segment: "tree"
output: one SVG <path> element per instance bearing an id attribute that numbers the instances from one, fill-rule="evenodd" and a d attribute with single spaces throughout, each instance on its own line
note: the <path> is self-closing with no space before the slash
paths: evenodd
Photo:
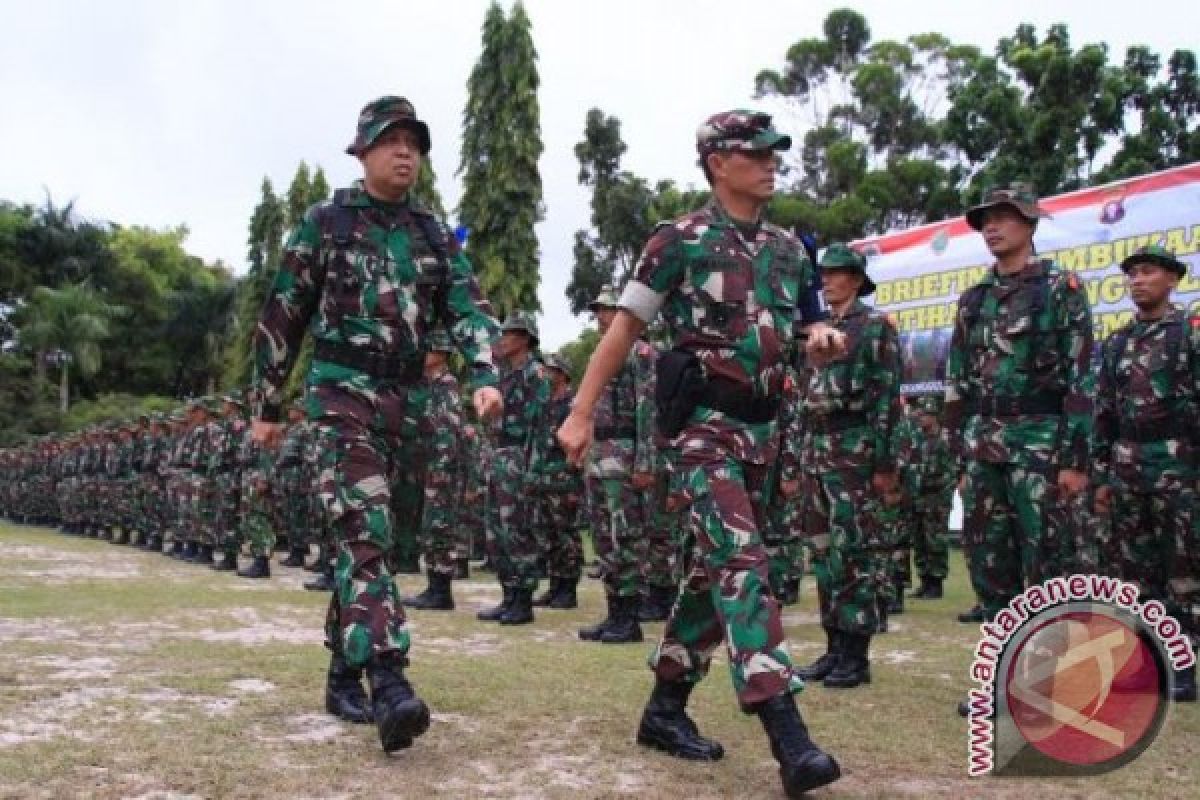
<path id="1" fill-rule="evenodd" d="M 436 186 L 437 177 L 431 161 L 427 157 L 422 163 L 417 182 L 412 191 L 413 198 L 416 203 L 434 213 L 436 217 L 444 223 L 447 219 L 447 214 L 440 194 Z"/>
<path id="2" fill-rule="evenodd" d="M 252 370 L 251 343 L 257 319 L 281 259 L 285 226 L 288 209 L 274 192 L 272 182 L 265 176 L 261 185 L 261 198 L 251 217 L 248 240 L 248 274 L 241 280 L 237 293 L 235 323 L 231 332 L 232 342 L 226 362 L 225 385 L 240 386 L 249 383 Z"/>
<path id="3" fill-rule="evenodd" d="M 84 281 L 55 289 L 43 286 L 34 290 L 31 301 L 22 311 L 21 340 L 46 357 L 60 370 L 60 412 L 65 414 L 69 407 L 69 377 L 72 365 L 81 376 L 89 377 L 99 371 L 103 354 L 101 343 L 110 336 L 110 321 L 126 312 L 123 307 L 105 302 L 99 293 Z"/>
<path id="4" fill-rule="evenodd" d="M 468 99 L 463 115 L 463 137 L 459 173 L 463 178 L 463 195 L 458 208 L 459 222 L 469 230 L 467 251 L 486 296 L 501 316 L 515 310 L 540 310 L 537 291 L 539 281 L 538 248 L 534 225 L 543 218 L 542 187 L 537 162 L 543 150 L 537 94 L 539 80 L 530 21 L 521 2 L 516 2 L 508 19 L 497 2 L 491 3 L 482 26 L 482 51 L 468 79 Z"/>

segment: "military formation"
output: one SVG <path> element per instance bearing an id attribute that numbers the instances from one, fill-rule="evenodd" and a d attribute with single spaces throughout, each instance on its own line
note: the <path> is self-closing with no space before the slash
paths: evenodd
<path id="1" fill-rule="evenodd" d="M 1034 255 L 1033 235 L 1044 211 L 1027 185 L 993 191 L 966 215 L 996 260 L 992 271 L 960 298 L 942 396 L 901 396 L 902 359 L 895 324 L 864 301 L 874 290 L 866 258 L 845 244 L 832 243 L 818 260 L 795 236 L 762 220 L 780 153 L 792 145 L 764 113 L 736 110 L 710 116 L 697 132 L 696 149 L 713 198 L 700 210 L 658 226 L 621 291 L 605 286 L 589 305 L 603 336 L 577 388 L 565 359 L 542 353 L 534 315 L 519 311 L 497 321 L 456 238 L 407 197 L 432 143 L 428 128 L 404 98 L 383 97 L 364 107 L 348 152 L 362 162 L 363 179 L 310 210 L 292 233 L 255 331 L 255 380 L 243 391 L 192 400 L 181 409 L 38 440 L 0 454 L 0 515 L 137 547 L 255 580 L 271 576 L 272 562 L 316 573 L 304 588 L 328 592 L 326 710 L 348 721 L 375 725 L 385 752 L 409 747 L 429 726 L 430 712 L 405 675 L 411 643 L 404 610 L 454 611 L 453 581 L 494 570 L 503 599 L 476 617 L 503 626 L 534 624 L 536 609 L 575 609 L 589 531 L 606 600 L 606 616 L 577 632 L 585 643 L 641 643 L 643 621 L 667 621 L 650 659 L 654 685 L 637 729 L 637 742 L 684 759 L 718 760 L 725 748 L 700 734 L 685 705 L 722 645 L 739 706 L 760 719 L 789 797 L 838 780 L 841 766 L 813 742 L 794 698 L 806 682 L 844 690 L 871 683 L 870 646 L 909 599 L 939 600 L 948 574 L 948 517 L 956 488 L 965 506 L 963 546 L 978 605 L 960 619 L 987 621 L 1031 583 L 1085 569 L 1119 575 L 1167 607 L 1196 641 L 1200 559 L 1195 506 L 1200 445 L 1200 320 L 1169 301 L 1187 266 L 1161 247 L 1145 247 L 1122 262 L 1138 313 L 1102 345 L 1096 367 L 1088 303 L 1075 276 Z M 814 577 L 826 650 L 804 667 L 790 658 L 780 609 L 798 601 L 805 573 Z M 302 395 L 284 411 L 284 389 L 307 330 L 315 344 Z M 401 599 L 392 575 L 421 572 L 428 585 Z M 1174 699 L 1195 700 L 1193 668 L 1176 674 Z"/>

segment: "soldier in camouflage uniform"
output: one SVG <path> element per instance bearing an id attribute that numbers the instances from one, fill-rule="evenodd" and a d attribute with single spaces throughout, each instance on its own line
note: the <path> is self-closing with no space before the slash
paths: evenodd
<path id="1" fill-rule="evenodd" d="M 454 610 L 452 581 L 458 569 L 455 515 L 462 499 L 460 438 L 464 415 L 458 381 L 448 367 L 448 359 L 454 348 L 448 336 L 441 330 L 430 336 L 430 352 L 426 354 L 425 375 L 429 393 L 429 409 L 422 422 L 426 447 L 420 544 L 427 571 L 428 585 L 422 593 L 405 600 L 405 604 L 412 608 L 430 610 Z"/>
<path id="2" fill-rule="evenodd" d="M 941 434 L 942 399 L 938 396 L 923 396 L 914 400 L 916 422 L 919 430 L 915 460 L 907 488 L 911 495 L 911 520 L 913 559 L 921 582 L 913 597 L 925 599 L 940 599 L 943 595 L 943 583 L 948 574 L 949 551 L 947 531 L 959 466 L 952 458 L 945 439 Z"/>
<path id="3" fill-rule="evenodd" d="M 653 407 L 656 354 L 649 342 L 637 339 L 616 376 L 598 399 L 595 410 L 594 449 L 587 466 L 585 478 L 591 513 L 591 527 L 609 612 L 602 622 L 579 630 L 580 639 L 609 643 L 640 642 L 644 638 L 638 616 L 642 583 L 642 566 L 647 558 L 655 459 Z M 617 315 L 618 298 L 612 289 L 606 286 L 589 306 L 603 335 Z"/>
<path id="4" fill-rule="evenodd" d="M 844 338 L 823 324 L 813 267 L 799 241 L 761 218 L 773 191 L 778 151 L 790 147 L 790 138 L 772 129 L 769 115 L 741 110 L 712 115 L 697 131 L 697 149 L 714 198 L 702 209 L 660 226 L 648 242 L 619 301 L 619 312 L 591 359 L 572 413 L 558 435 L 571 459 L 582 460 L 592 437 L 596 405 L 607 383 L 618 374 L 636 340 L 661 311 L 673 349 L 659 358 L 660 428 L 672 436 L 684 487 L 690 499 L 687 535 L 694 544 L 682 588 L 651 661 L 657 680 L 637 734 L 639 742 L 688 759 L 720 759 L 722 746 L 701 736 L 684 708 L 692 687 L 706 674 L 714 650 L 725 640 L 733 682 L 742 709 L 758 714 L 769 737 L 789 797 L 838 779 L 840 767 L 811 741 L 792 696 L 803 686 L 789 659 L 778 602 L 769 593 L 767 555 L 762 542 L 764 478 L 778 446 L 777 416 L 784 369 L 793 348 L 793 316 L 810 325 L 807 332 L 813 352 L 826 357 L 844 346 Z"/>
<path id="5" fill-rule="evenodd" d="M 822 680 L 827 688 L 851 688 L 870 681 L 868 650 L 870 641 L 879 626 L 880 589 L 888 589 L 886 578 L 891 560 L 890 526 L 879 517 L 888 495 L 898 490 L 893 432 L 900 415 L 899 390 L 901 367 L 897 331 L 889 319 L 861 302 L 876 287 L 867 274 L 865 258 L 843 244 L 829 246 L 820 261 L 825 300 L 831 309 L 833 323 L 848 337 L 847 355 L 828 364 L 811 366 L 804 375 L 803 438 L 801 444 L 802 492 L 807 496 L 806 525 L 812 567 L 817 583 L 822 625 L 827 637 L 827 652 L 799 673 L 807 680 Z"/>
<path id="6" fill-rule="evenodd" d="M 968 224 L 981 233 L 996 262 L 991 272 L 961 296 L 946 366 L 946 433 L 953 455 L 963 464 L 964 542 L 972 584 L 989 621 L 1026 587 L 1062 573 L 1064 543 L 1071 531 L 1071 505 L 1086 489 L 1094 378 L 1090 368 L 1093 329 L 1087 298 L 1076 276 L 1034 256 L 1033 236 L 1039 219 L 1046 216 L 1031 188 L 1020 184 L 988 192 L 984 203 L 967 211 Z"/>
<path id="7" fill-rule="evenodd" d="M 919 452 L 924 440 L 917 419 L 916 397 L 902 397 L 901 402 L 902 411 L 893 430 L 892 451 L 896 460 L 898 479 L 895 503 L 881 510 L 881 516 L 893 519 L 888 535 L 893 544 L 885 578 L 887 603 L 880 615 L 904 613 L 905 590 L 912 585 L 911 555 L 913 546 L 914 518 L 914 498 L 918 490 L 920 461 Z M 881 618 L 881 633 L 887 623 Z"/>
<path id="8" fill-rule="evenodd" d="M 244 415 L 245 407 L 240 393 L 235 391 L 221 396 L 221 417 L 215 421 L 217 433 L 214 460 L 216 465 L 213 479 L 216 492 L 213 543 L 222 553 L 222 559 L 211 566 L 217 571 L 235 571 L 242 540 L 242 483 L 240 453 L 249 427 Z M 259 570 L 255 564 L 244 577 L 269 577 L 269 568 L 266 575 L 258 575 Z"/>
<path id="9" fill-rule="evenodd" d="M 474 423 L 464 423 L 463 430 L 464 501 L 460 504 L 456 522 L 460 530 L 459 539 L 467 542 L 467 555 L 473 559 L 483 559 L 487 556 L 485 522 L 483 513 L 486 497 L 486 475 L 484 451 L 485 438 Z"/>
<path id="10" fill-rule="evenodd" d="M 543 441 L 536 447 L 540 459 L 532 466 L 533 518 L 534 535 L 546 564 L 549 586 L 545 593 L 535 600 L 534 605 L 558 609 L 569 609 L 577 607 L 577 587 L 582 574 L 583 549 L 579 521 L 584 487 L 580 471 L 568 462 L 556 438 L 557 430 L 568 414 L 575 395 L 571 389 L 569 365 L 560 355 L 548 355 L 544 361 L 552 386 L 547 409 L 539 435 Z"/>
<path id="11" fill-rule="evenodd" d="M 503 590 L 503 602 L 476 615 L 482 621 L 495 621 L 506 626 L 534 622 L 533 595 L 538 583 L 538 548 L 527 498 L 542 441 L 538 435 L 545 423 L 551 388 L 550 381 L 542 364 L 533 356 L 539 342 L 533 314 L 518 311 L 509 315 L 503 324 L 499 352 L 504 364 L 499 385 L 505 410 L 498 424 L 489 485 L 489 503 L 495 511 L 497 571 Z"/>
<path id="12" fill-rule="evenodd" d="M 249 568 L 237 571 L 240 577 L 261 578 L 270 577 L 270 558 L 275 546 L 274 509 L 276 505 L 273 495 L 282 489 L 271 480 L 276 473 L 278 439 L 260 443 L 252 434 L 248 427 L 241 434 L 237 452 L 238 476 L 240 481 L 239 510 L 242 536 L 248 544 L 252 562 Z"/>
<path id="13" fill-rule="evenodd" d="M 393 546 L 388 474 L 405 466 L 392 460 L 405 432 L 416 427 L 408 415 L 425 404 L 417 398 L 429 330 L 443 324 L 472 370 L 476 411 L 484 418 L 501 410 L 491 349 L 498 333 L 469 264 L 453 236 L 408 197 L 430 146 L 429 131 L 406 99 L 388 96 L 369 103 L 360 114 L 357 135 L 347 149 L 364 167 L 364 181 L 309 210 L 290 237 L 254 334 L 255 386 L 262 398 L 254 433 L 261 442 L 278 436 L 281 396 L 307 327 L 316 343 L 306 382 L 306 403 L 322 442 L 321 496 L 337 541 L 336 583 L 327 615 L 326 636 L 332 655 L 326 688 L 327 709 L 358 722 L 373 717 L 385 752 L 407 747 L 429 727 L 429 708 L 415 694 L 404 673 L 410 640 L 396 586 L 383 556 Z M 360 681 L 364 666 L 372 689 L 369 708 Z"/>
<path id="14" fill-rule="evenodd" d="M 1111 534 L 1103 557 L 1107 572 L 1138 585 L 1141 605 L 1155 599 L 1176 619 L 1195 646 L 1200 633 L 1196 617 L 1200 600 L 1200 533 L 1196 511 L 1197 482 L 1200 477 L 1200 316 L 1171 303 L 1170 295 L 1187 274 L 1187 266 L 1170 252 L 1154 245 L 1139 249 L 1121 263 L 1137 311 L 1134 319 L 1104 342 L 1098 381 L 1096 422 L 1092 447 L 1092 474 L 1097 486 L 1095 501 L 1097 514 L 1111 517 Z M 1195 664 L 1177 672 L 1171 695 L 1176 702 L 1196 702 Z"/>
<path id="15" fill-rule="evenodd" d="M 803 531 L 805 496 L 801 491 L 800 448 L 789 444 L 799 445 L 803 441 L 802 418 L 802 389 L 797 361 L 786 367 L 781 399 L 779 425 L 781 445 L 768 477 L 766 492 L 768 499 L 768 523 L 763 535 L 769 561 L 769 578 L 773 595 L 785 606 L 798 602 L 803 571 Z"/>

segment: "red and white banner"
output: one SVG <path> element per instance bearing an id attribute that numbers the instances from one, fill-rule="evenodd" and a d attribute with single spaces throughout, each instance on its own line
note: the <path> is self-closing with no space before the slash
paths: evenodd
<path id="1" fill-rule="evenodd" d="M 1131 318 L 1134 310 L 1119 265 L 1125 257 L 1146 244 L 1164 245 L 1190 267 L 1180 284 L 1174 301 L 1200 313 L 1200 163 L 1044 199 L 1040 203 L 1052 216 L 1039 222 L 1034 241 L 1039 255 L 1053 259 L 1062 268 L 1076 271 L 1091 301 L 1098 343 Z M 940 391 L 958 296 L 985 275 L 992 261 L 981 236 L 967 225 L 964 217 L 956 218 L 854 243 L 855 247 L 868 256 L 870 273 L 878 287 L 872 299 L 875 306 L 891 314 L 900 330 L 906 361 L 904 393 Z"/>

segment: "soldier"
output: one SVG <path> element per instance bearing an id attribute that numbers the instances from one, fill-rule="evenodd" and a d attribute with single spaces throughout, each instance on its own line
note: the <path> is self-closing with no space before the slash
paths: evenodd
<path id="1" fill-rule="evenodd" d="M 241 434 L 237 455 L 238 470 L 237 474 L 240 480 L 239 513 L 243 534 L 249 546 L 252 562 L 249 568 L 237 571 L 239 576 L 249 578 L 261 578 L 270 577 L 270 557 L 274 549 L 276 535 L 273 520 L 276 504 L 273 496 L 277 488 L 272 481 L 279 455 L 275 450 L 278 446 L 278 439 L 264 443 L 255 439 L 248 427 Z"/>
<path id="2" fill-rule="evenodd" d="M 429 409 L 422 422 L 426 447 L 420 544 L 427 571 L 428 585 L 422 593 L 404 600 L 408 607 L 427 610 L 453 610 L 455 606 L 452 591 L 452 581 L 457 570 L 455 513 L 461 499 L 461 465 L 460 442 L 463 413 L 458 381 L 448 367 L 448 358 L 455 348 L 444 331 L 435 331 L 430 337 L 430 350 L 425 357 L 425 378 L 429 392 Z"/>
<path id="3" fill-rule="evenodd" d="M 579 521 L 583 484 L 580 471 L 568 462 L 555 436 L 558 427 L 565 420 L 575 395 L 571 389 L 569 365 L 560 355 L 548 355 L 544 360 L 552 387 L 547 409 L 539 435 L 543 440 L 536 449 L 540 459 L 531 467 L 534 511 L 534 535 L 546 564 L 549 587 L 533 604 L 556 609 L 570 609 L 577 607 L 577 587 L 582 574 L 583 551 Z"/>
<path id="4" fill-rule="evenodd" d="M 916 461 L 911 476 L 911 521 L 913 557 L 921 585 L 911 596 L 923 599 L 940 599 L 943 595 L 943 583 L 948 574 L 949 552 L 947 530 L 954 490 L 958 477 L 958 469 L 941 434 L 942 397 L 927 395 L 914 400 L 916 421 L 919 431 Z"/>
<path id="5" fill-rule="evenodd" d="M 221 397 L 221 417 L 217 422 L 218 438 L 215 475 L 216 503 L 216 516 L 213 535 L 215 544 L 222 551 L 222 559 L 211 566 L 217 571 L 235 571 L 242 540 L 242 466 L 240 457 L 243 443 L 250 430 L 244 415 L 245 406 L 240 392 L 232 391 Z M 266 565 L 256 562 L 247 570 L 237 572 L 242 577 L 269 577 L 269 561 Z"/>
<path id="6" fill-rule="evenodd" d="M 1020 184 L 988 192 L 984 203 L 967 211 L 967 223 L 981 234 L 996 263 L 981 281 L 961 295 L 946 367 L 946 436 L 964 471 L 960 486 L 964 507 L 964 544 L 973 586 L 989 621 L 1024 588 L 1061 573 L 1061 538 L 1065 533 L 1069 502 L 1086 489 L 1094 378 L 1090 369 L 1092 326 L 1087 298 L 1076 276 L 1034 256 L 1033 238 L 1038 220 L 1046 216 L 1030 186 Z M 966 716 L 965 701 L 958 710 Z"/>
<path id="7" fill-rule="evenodd" d="M 1135 317 L 1104 342 L 1098 381 L 1096 423 L 1092 448 L 1092 474 L 1097 486 L 1094 503 L 1097 514 L 1111 516 L 1111 532 L 1105 556 L 1108 572 L 1139 586 L 1139 603 L 1158 600 L 1179 623 L 1195 647 L 1199 633 L 1195 616 L 1200 595 L 1200 545 L 1195 508 L 1200 456 L 1200 316 L 1171 303 L 1171 294 L 1188 272 L 1185 264 L 1164 248 L 1153 245 L 1139 249 L 1121 263 L 1136 310 Z M 1196 702 L 1195 665 L 1176 672 L 1171 697 L 1177 702 Z"/>
<path id="8" fill-rule="evenodd" d="M 362 162 L 365 180 L 310 209 L 289 237 L 281 265 L 260 317 L 254 338 L 255 384 L 262 400 L 253 431 L 260 442 L 279 437 L 280 399 L 307 327 L 315 340 L 313 361 L 306 377 L 306 404 L 322 439 L 321 497 L 337 540 L 336 590 L 331 595 L 325 633 L 331 654 L 326 699 L 335 698 L 338 715 L 360 720 L 373 716 L 385 752 L 407 747 L 429 727 L 429 708 L 416 696 L 404 673 L 410 640 L 396 586 L 383 557 L 392 545 L 387 477 L 423 370 L 427 331 L 443 324 L 472 369 L 475 411 L 485 418 L 499 412 L 501 402 L 491 348 L 497 333 L 469 264 L 452 236 L 409 197 L 431 143 L 428 129 L 406 99 L 388 96 L 366 104 L 360 115 L 356 137 L 346 150 Z M 372 690 L 369 709 L 360 683 L 364 667 Z"/>
<path id="9" fill-rule="evenodd" d="M 532 479 L 531 465 L 539 458 L 535 450 L 541 446 L 538 436 L 550 397 L 550 382 L 543 365 L 533 357 L 539 341 L 535 322 L 531 313 L 517 311 L 509 315 L 502 327 L 499 354 L 505 365 L 500 384 L 505 412 L 499 423 L 495 450 L 492 455 L 489 503 L 495 511 L 497 570 L 503 589 L 501 604 L 476 614 L 480 621 L 496 621 L 504 625 L 528 624 L 534 621 L 532 600 L 538 583 L 537 565 L 538 551 L 525 495 Z"/>
<path id="10" fill-rule="evenodd" d="M 648 526 L 652 523 L 651 491 L 656 484 L 653 410 L 655 349 L 642 339 L 636 340 L 607 391 L 597 399 L 594 424 L 594 452 L 587 466 L 585 476 L 593 537 L 608 608 L 605 620 L 577 631 L 580 639 L 610 643 L 641 642 L 644 636 L 639 623 L 640 594 L 643 582 L 641 571 L 648 552 Z M 604 287 L 590 306 L 602 335 L 608 332 L 618 312 L 618 299 L 611 287 Z"/>
<path id="11" fill-rule="evenodd" d="M 851 688 L 870 681 L 868 650 L 871 638 L 878 628 L 880 578 L 886 576 L 891 554 L 888 527 L 879 517 L 887 496 L 898 488 L 893 432 L 900 416 L 899 389 L 901 367 L 897 331 L 889 319 L 861 302 L 876 289 L 867 272 L 866 258 L 841 243 L 827 247 L 820 262 L 825 302 L 831 310 L 833 324 L 847 336 L 847 355 L 827 364 L 811 367 L 805 373 L 802 456 L 803 492 L 810 502 L 805 515 L 813 570 L 817 581 L 821 620 L 827 639 L 827 652 L 799 673 L 806 680 L 821 680 L 827 688 Z"/>
<path id="12" fill-rule="evenodd" d="M 687 532 L 697 547 L 661 641 L 650 661 L 657 680 L 639 726 L 638 741 L 684 758 L 714 760 L 724 755 L 721 745 L 701 737 L 684 708 L 692 688 L 706 673 L 714 650 L 725 639 L 733 681 L 741 708 L 758 714 L 769 737 L 789 798 L 838 779 L 839 765 L 812 742 L 792 696 L 802 687 L 788 656 L 778 602 L 770 594 L 762 533 L 762 489 L 769 460 L 777 447 L 778 397 L 793 341 L 793 315 L 805 321 L 811 349 L 824 358 L 844 346 L 843 337 L 823 324 L 812 265 L 798 241 L 785 231 L 762 221 L 762 212 L 773 193 L 778 151 L 790 147 L 790 138 L 774 130 L 767 114 L 739 110 L 712 115 L 697 131 L 697 149 L 714 197 L 703 209 L 660 226 L 648 242 L 619 301 L 617 314 L 589 363 L 570 416 L 558 434 L 569 457 L 579 463 L 593 438 L 593 417 L 602 390 L 620 370 L 639 335 L 662 311 L 674 349 L 660 356 L 657 369 L 659 428 L 673 440 L 690 504 Z"/>
<path id="13" fill-rule="evenodd" d="M 302 508 L 308 504 L 307 498 L 315 493 L 309 490 L 301 497 L 300 475 L 303 463 L 303 447 L 306 437 L 302 435 L 306 429 L 299 424 L 306 420 L 303 399 L 298 397 L 288 408 L 287 416 L 288 426 L 281 446 L 271 469 L 263 471 L 264 478 L 276 485 L 271 493 L 274 522 L 288 541 L 288 555 L 280 561 L 280 566 L 295 567 L 304 567 L 308 550 L 308 542 L 302 530 Z M 332 576 L 330 582 L 324 590 L 332 590 Z M 285 503 L 279 498 L 288 498 L 289 502 Z M 321 563 L 328 563 L 327 556 Z"/>

